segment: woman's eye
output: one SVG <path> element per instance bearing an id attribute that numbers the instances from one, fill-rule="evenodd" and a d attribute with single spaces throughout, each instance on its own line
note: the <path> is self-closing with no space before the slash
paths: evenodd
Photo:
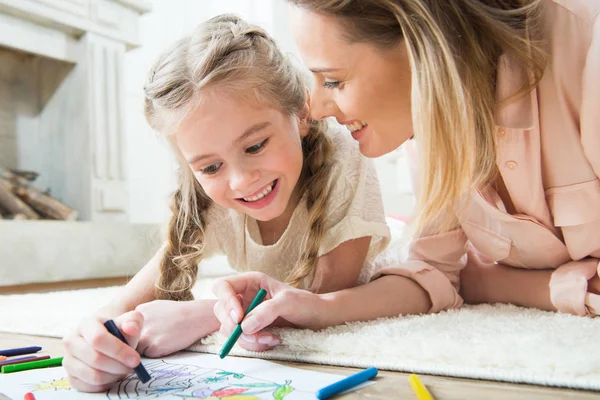
<path id="1" fill-rule="evenodd" d="M 325 88 L 332 89 L 338 88 L 341 82 L 339 81 L 329 81 L 325 80 L 323 83 L 323 85 Z"/>
<path id="2" fill-rule="evenodd" d="M 265 140 L 259 143 L 249 147 L 244 151 L 249 154 L 255 154 L 261 151 L 264 147 L 268 141 L 268 139 L 265 139 Z"/>
<path id="3" fill-rule="evenodd" d="M 201 169 L 201 173 L 207 175 L 215 174 L 219 169 L 221 167 L 222 163 L 215 163 L 217 164 L 213 164 Z"/>

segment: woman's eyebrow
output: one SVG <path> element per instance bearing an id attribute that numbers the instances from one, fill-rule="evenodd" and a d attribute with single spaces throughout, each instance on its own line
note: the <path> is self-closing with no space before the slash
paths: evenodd
<path id="1" fill-rule="evenodd" d="M 333 72 L 339 71 L 342 69 L 338 68 L 309 68 L 310 71 L 314 73 Z"/>

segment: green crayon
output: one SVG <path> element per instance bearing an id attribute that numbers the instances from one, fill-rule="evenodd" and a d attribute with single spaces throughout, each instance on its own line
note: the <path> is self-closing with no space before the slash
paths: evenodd
<path id="1" fill-rule="evenodd" d="M 9 365 L 2 366 L 1 371 L 3 373 L 7 373 L 18 372 L 27 370 L 43 368 L 62 366 L 63 356 L 58 358 L 53 358 L 45 360 L 36 361 L 17 364 Z"/>
<path id="2" fill-rule="evenodd" d="M 229 354 L 230 351 L 239 338 L 242 332 L 241 321 L 236 327 L 231 335 L 224 345 L 220 353 L 220 358 L 222 359 Z M 244 317 L 263 301 L 267 293 L 266 290 L 261 288 L 257 294 L 244 314 Z"/>

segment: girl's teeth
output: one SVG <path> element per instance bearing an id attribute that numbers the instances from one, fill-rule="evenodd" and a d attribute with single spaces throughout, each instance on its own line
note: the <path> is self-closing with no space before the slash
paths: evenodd
<path id="1" fill-rule="evenodd" d="M 273 187 L 273 184 L 271 184 L 260 193 L 257 195 L 251 197 L 243 198 L 246 202 L 253 202 L 261 199 L 271 192 Z"/>
<path id="2" fill-rule="evenodd" d="M 356 131 L 362 128 L 367 125 L 365 122 L 361 121 L 356 121 L 350 124 L 346 124 L 347 129 L 351 131 L 352 132 Z"/>

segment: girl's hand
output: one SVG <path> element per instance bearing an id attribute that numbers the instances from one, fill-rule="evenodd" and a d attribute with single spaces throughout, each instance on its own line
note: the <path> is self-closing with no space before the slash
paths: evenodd
<path id="1" fill-rule="evenodd" d="M 65 354 L 63 362 L 71 386 L 79 391 L 88 392 L 99 392 L 107 390 L 116 382 L 123 379 L 127 375 L 134 372 L 132 368 L 140 364 L 140 356 L 135 350 L 144 321 L 142 314 L 136 311 L 132 311 L 122 315 L 114 320 L 116 324 L 130 345 L 124 343 L 110 333 L 103 324 L 107 319 L 97 316 L 89 317 L 83 320 L 75 330 L 63 339 Z"/>
<path id="2" fill-rule="evenodd" d="M 279 344 L 279 338 L 263 329 L 271 325 L 290 326 L 313 329 L 319 329 L 326 326 L 325 305 L 321 297 L 308 291 L 294 288 L 259 272 L 250 272 L 219 279 L 213 284 L 213 292 L 218 300 L 214 307 L 214 313 L 221 324 L 220 332 L 228 338 L 237 324 L 243 319 L 242 326 L 243 333 L 238 342 L 242 348 L 253 351 L 262 351 L 267 350 Z M 243 314 L 261 287 L 268 291 L 264 301 L 244 318 Z"/>
<path id="3" fill-rule="evenodd" d="M 149 357 L 160 357 L 186 348 L 205 336 L 218 330 L 220 324 L 212 312 L 216 300 L 197 300 L 184 302 L 161 300 L 155 300 L 135 307 L 143 315 L 144 324 L 137 348 L 140 354 Z"/>

